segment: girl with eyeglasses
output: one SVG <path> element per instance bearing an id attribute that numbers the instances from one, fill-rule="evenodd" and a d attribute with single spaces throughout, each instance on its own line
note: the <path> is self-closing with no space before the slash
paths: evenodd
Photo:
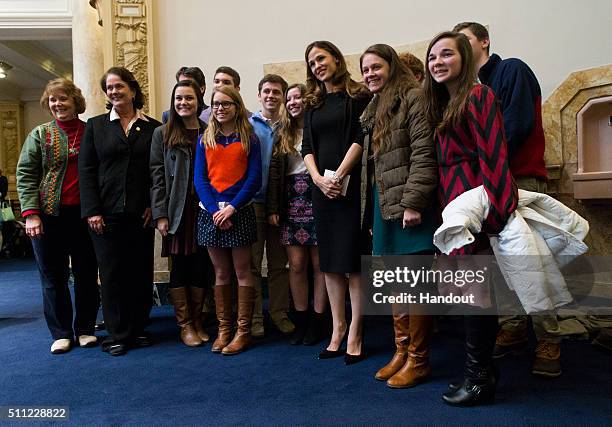
<path id="1" fill-rule="evenodd" d="M 216 312 L 219 323 L 218 335 L 212 346 L 211 351 L 228 355 L 238 354 L 250 346 L 252 320 L 255 295 L 251 270 L 250 246 L 257 240 L 255 212 L 250 202 L 262 184 L 260 143 L 248 120 L 245 107 L 238 91 L 229 85 L 215 89 L 211 99 L 212 114 L 209 125 L 197 146 L 194 180 L 197 193 L 200 200 L 200 210 L 198 220 L 198 245 L 207 247 L 215 272 L 215 296 Z M 234 270 L 238 281 L 238 328 L 232 340 L 232 293 L 231 278 Z"/>

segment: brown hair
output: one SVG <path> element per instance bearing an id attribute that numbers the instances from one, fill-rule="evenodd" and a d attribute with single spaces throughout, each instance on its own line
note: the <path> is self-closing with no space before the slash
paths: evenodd
<path id="1" fill-rule="evenodd" d="M 228 75 L 232 77 L 235 87 L 239 87 L 241 79 L 239 73 L 234 69 L 228 66 L 221 66 L 216 69 L 214 76 L 215 76 L 220 73 L 223 73 Z"/>
<path id="2" fill-rule="evenodd" d="M 112 74 L 117 76 L 127 84 L 135 93 L 133 101 L 133 106 L 135 110 L 142 109 L 145 103 L 145 97 L 140 87 L 140 86 L 133 73 L 124 67 L 111 67 L 105 72 L 100 81 L 101 88 L 104 93 L 106 93 L 106 81 L 108 76 Z M 112 104 L 109 100 L 106 104 L 106 109 L 111 110 L 112 108 Z"/>
<path id="3" fill-rule="evenodd" d="M 299 136 L 299 131 L 303 129 L 299 124 L 299 119 L 292 117 L 285 107 L 283 108 L 281 114 L 280 125 L 276 133 L 278 141 L 274 146 L 274 154 L 296 154 L 297 152 L 295 146 Z M 289 85 L 285 93 L 285 99 L 291 89 L 298 88 L 303 99 L 306 92 L 306 86 L 300 83 Z"/>
<path id="4" fill-rule="evenodd" d="M 270 83 L 277 84 L 281 85 L 281 90 L 284 96 L 288 88 L 288 84 L 282 76 L 275 74 L 267 74 L 258 82 L 258 93 L 261 93 L 262 88 L 265 83 Z"/>
<path id="5" fill-rule="evenodd" d="M 388 137 L 391 131 L 391 124 L 397 112 L 394 109 L 397 99 L 403 100 L 411 89 L 419 87 L 419 84 L 412 73 L 399 58 L 397 53 L 391 46 L 384 44 L 375 44 L 366 49 L 360 58 L 360 68 L 362 67 L 363 59 L 366 54 L 373 54 L 381 58 L 389 64 L 389 74 L 387 82 L 378 95 L 379 99 L 375 116 L 374 131 L 372 137 L 372 142 L 373 154 L 376 155 L 379 151 L 386 152 L 388 149 L 387 145 L 389 141 Z"/>
<path id="6" fill-rule="evenodd" d="M 456 32 L 460 32 L 462 30 L 466 29 L 470 31 L 479 41 L 489 40 L 489 44 L 487 47 L 487 54 L 489 53 L 490 47 L 490 40 L 489 33 L 485 26 L 481 24 L 474 22 L 463 22 L 454 26 L 452 31 Z"/>
<path id="7" fill-rule="evenodd" d="M 47 84 L 40 99 L 40 104 L 43 109 L 50 112 L 49 103 L 49 97 L 60 92 L 64 92 L 65 94 L 73 99 L 75 106 L 75 111 L 77 115 L 86 111 L 86 102 L 80 89 L 70 80 L 63 78 L 57 78 L 49 81 Z"/>
<path id="8" fill-rule="evenodd" d="M 177 72 L 175 77 L 177 82 L 179 81 L 181 74 L 195 81 L 200 88 L 200 90 L 206 86 L 206 82 L 205 75 L 199 67 L 192 67 L 182 66 Z"/>
<path id="9" fill-rule="evenodd" d="M 330 54 L 337 62 L 337 68 L 332 83 L 336 86 L 340 86 L 346 94 L 353 98 L 361 99 L 370 97 L 370 93 L 364 85 L 352 79 L 347 67 L 345 59 L 339 49 L 332 43 L 328 41 L 315 41 L 308 45 L 305 52 L 305 56 L 307 75 L 306 83 L 307 91 L 305 97 L 305 104 L 311 108 L 318 108 L 321 104 L 323 100 L 323 96 L 327 93 L 324 83 L 318 80 L 310 68 L 308 61 L 308 57 L 311 50 L 316 47 L 324 50 Z"/>
<path id="10" fill-rule="evenodd" d="M 191 143 L 187 137 L 187 131 L 184 122 L 177 112 L 174 103 L 175 94 L 178 87 L 189 87 L 193 89 L 197 103 L 197 110 L 196 117 L 199 117 L 203 108 L 203 97 L 198 83 L 192 80 L 184 80 L 176 83 L 173 89 L 171 97 L 171 103 L 168 116 L 168 122 L 163 132 L 163 137 L 164 143 L 167 147 L 182 146 L 188 145 Z"/>
<path id="11" fill-rule="evenodd" d="M 423 81 L 425 74 L 424 65 L 422 61 L 416 56 L 409 52 L 406 52 L 399 54 L 399 58 L 407 67 L 413 74 L 419 83 Z"/>
<path id="12" fill-rule="evenodd" d="M 221 93 L 231 98 L 236 107 L 236 115 L 234 119 L 237 131 L 240 137 L 241 143 L 244 150 L 248 155 L 250 148 L 250 141 L 254 132 L 253 128 L 248 119 L 245 106 L 238 90 L 230 86 L 222 86 L 214 90 L 211 97 L 211 107 L 213 104 L 214 98 L 217 93 Z M 208 148 L 215 148 L 216 144 L 216 136 L 221 130 L 220 124 L 216 118 L 213 109 L 208 126 L 203 136 L 202 143 Z"/>
<path id="13" fill-rule="evenodd" d="M 426 68 L 424 87 L 425 96 L 426 116 L 431 126 L 440 132 L 445 132 L 448 128 L 459 125 L 469 95 L 476 81 L 476 73 L 471 46 L 468 39 L 464 34 L 450 31 L 446 31 L 439 34 L 433 38 L 428 47 L 426 57 L 429 64 L 429 56 L 432 48 L 439 40 L 447 38 L 455 40 L 458 52 L 461 58 L 462 64 L 460 73 L 457 78 L 458 82 L 458 89 L 456 95 L 451 99 L 448 91 L 445 85 L 435 81 L 432 76 L 428 65 Z"/>

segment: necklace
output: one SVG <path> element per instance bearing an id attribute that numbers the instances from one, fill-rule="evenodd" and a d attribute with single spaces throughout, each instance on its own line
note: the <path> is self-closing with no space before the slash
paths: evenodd
<path id="1" fill-rule="evenodd" d="M 79 135 L 80 127 L 77 127 L 77 131 L 75 136 L 71 144 L 69 145 L 68 152 L 69 155 L 75 155 L 79 154 L 79 151 L 80 147 L 75 147 L 78 136 Z"/>

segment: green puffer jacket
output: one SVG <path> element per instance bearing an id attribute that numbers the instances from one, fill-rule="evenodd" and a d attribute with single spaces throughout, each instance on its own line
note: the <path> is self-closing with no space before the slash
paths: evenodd
<path id="1" fill-rule="evenodd" d="M 68 142 L 66 133 L 57 125 L 55 120 L 35 127 L 27 137 L 22 148 L 16 171 L 16 184 L 22 212 L 33 209 L 40 210 L 46 214 L 55 216 L 59 215 L 59 210 L 62 186 L 68 162 Z"/>
<path id="2" fill-rule="evenodd" d="M 438 181 L 437 163 L 433 139 L 433 131 L 426 120 L 423 103 L 423 91 L 419 88 L 414 88 L 402 94 L 395 94 L 396 100 L 393 108 L 395 112 L 391 127 L 389 148 L 384 152 L 378 152 L 374 159 L 374 177 L 378 194 L 382 217 L 387 220 L 402 219 L 405 207 L 421 212 L 432 205 Z M 379 98 L 377 95 L 365 109 L 360 119 L 366 137 L 364 143 L 362 177 L 362 200 L 366 199 L 367 184 L 367 160 L 372 154 L 369 150 Z"/>

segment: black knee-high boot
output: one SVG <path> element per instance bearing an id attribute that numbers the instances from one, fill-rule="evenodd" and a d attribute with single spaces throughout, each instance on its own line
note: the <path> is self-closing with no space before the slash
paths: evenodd
<path id="1" fill-rule="evenodd" d="M 498 375 L 492 364 L 492 356 L 498 327 L 497 316 L 483 315 L 464 316 L 466 359 L 464 373 L 465 378 L 460 387 L 452 389 L 443 395 L 443 400 L 448 404 L 458 406 L 472 406 L 481 404 L 492 403 L 494 399 Z"/>

